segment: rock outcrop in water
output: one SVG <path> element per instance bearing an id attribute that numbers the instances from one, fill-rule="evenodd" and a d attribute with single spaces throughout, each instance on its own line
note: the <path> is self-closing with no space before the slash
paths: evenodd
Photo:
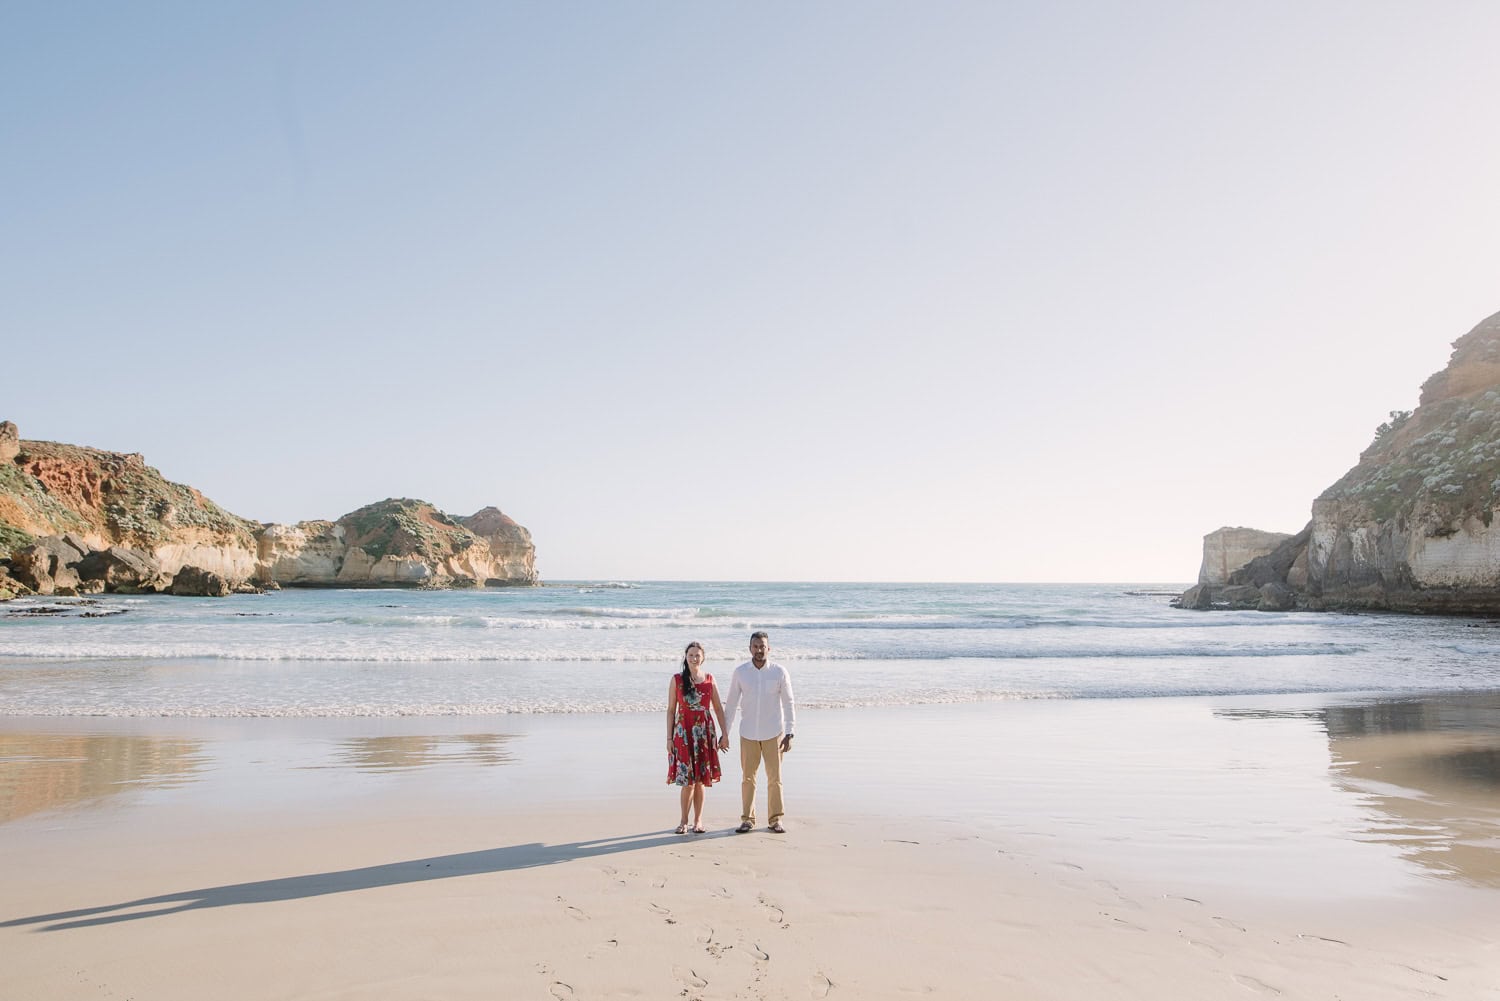
<path id="1" fill-rule="evenodd" d="M 1203 536 L 1203 557 L 1198 577 L 1198 584 L 1227 585 L 1232 572 L 1245 565 L 1255 558 L 1269 553 L 1291 536 L 1285 533 L 1271 532 L 1246 527 L 1224 527 Z"/>
<path id="2" fill-rule="evenodd" d="M 1360 609 L 1458 614 L 1500 614 L 1500 526 L 1493 524 L 1500 505 L 1500 314 L 1493 315 L 1455 342 L 1448 366 L 1425 381 L 1416 410 L 1392 413 L 1354 467 L 1313 501 L 1311 521 L 1304 530 L 1233 572 L 1221 588 L 1201 584 L 1178 599 L 1182 607 L 1250 607 L 1246 587 L 1256 590 L 1256 608 L 1268 588 L 1289 593 L 1295 606 L 1316 609 Z"/>
<path id="3" fill-rule="evenodd" d="M 336 521 L 301 522 L 295 525 L 267 525 L 260 536 L 260 579 L 295 586 L 376 587 L 404 586 L 445 587 L 527 585 L 536 583 L 534 551 L 529 532 L 491 506 L 467 518 L 452 518 L 424 501 L 408 499 L 389 499 L 349 513 Z M 489 533 L 481 535 L 471 524 Z"/>
<path id="4" fill-rule="evenodd" d="M 29 593 L 75 595 L 104 591 L 218 595 L 251 586 L 424 587 L 536 584 L 534 548 L 527 530 L 491 506 L 467 518 L 453 518 L 420 500 L 387 500 L 362 508 L 335 521 L 309 521 L 290 526 L 252 522 L 223 510 L 194 489 L 167 480 L 139 456 L 57 443 L 21 440 L 15 423 L 0 422 L 0 598 Z"/>

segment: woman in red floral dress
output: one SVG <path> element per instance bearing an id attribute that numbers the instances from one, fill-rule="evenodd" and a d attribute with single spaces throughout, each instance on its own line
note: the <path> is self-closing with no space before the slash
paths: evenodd
<path id="1" fill-rule="evenodd" d="M 681 670 L 669 680 L 667 712 L 669 766 L 667 782 L 681 787 L 681 818 L 675 834 L 705 833 L 702 821 L 704 790 L 722 778 L 718 752 L 729 748 L 723 709 L 712 675 L 701 671 L 705 656 L 702 644 L 694 640 L 685 649 Z M 691 804 L 694 821 L 689 828 L 689 810 Z M 718 735 L 713 725 L 716 717 L 718 725 Z"/>

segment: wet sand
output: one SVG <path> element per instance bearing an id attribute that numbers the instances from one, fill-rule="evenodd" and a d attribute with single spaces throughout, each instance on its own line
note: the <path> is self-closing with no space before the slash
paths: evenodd
<path id="1" fill-rule="evenodd" d="M 786 766 L 789 835 L 729 833 L 738 818 L 737 764 L 708 795 L 709 835 L 679 838 L 654 715 L 374 719 L 0 719 L 0 948 L 7 958 L 4 997 L 271 998 L 666 997 L 717 998 L 992 996 L 1023 998 L 1500 998 L 1500 694 L 1400 700 L 1313 696 L 1008 703 L 806 712 Z"/>

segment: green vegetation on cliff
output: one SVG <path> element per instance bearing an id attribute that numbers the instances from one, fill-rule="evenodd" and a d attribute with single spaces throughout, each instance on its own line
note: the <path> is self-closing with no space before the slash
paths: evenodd
<path id="1" fill-rule="evenodd" d="M 31 543 L 37 534 L 61 535 L 70 532 L 89 532 L 91 523 L 48 493 L 41 483 L 13 463 L 0 463 L 0 558 L 8 558 L 14 551 Z M 44 527 L 46 532 L 37 532 Z"/>
<path id="2" fill-rule="evenodd" d="M 168 481 L 156 469 L 145 464 L 140 456 L 43 441 L 23 441 L 13 461 L 0 463 L 0 555 L 28 544 L 34 536 L 72 533 L 101 539 L 108 545 L 123 545 L 146 550 L 190 536 L 197 542 L 209 538 L 252 548 L 259 525 L 225 511 L 192 488 Z"/>
<path id="3" fill-rule="evenodd" d="M 1425 500 L 1435 515 L 1452 522 L 1474 513 L 1489 524 L 1492 510 L 1500 503 L 1500 393 L 1491 390 L 1474 402 L 1448 401 L 1435 405 L 1422 424 L 1428 430 L 1388 456 L 1377 454 L 1369 467 L 1363 462 L 1328 492 L 1364 499 L 1377 519 L 1387 520 Z"/>
<path id="4" fill-rule="evenodd" d="M 1386 522 L 1423 510 L 1430 534 L 1443 535 L 1457 531 L 1464 519 L 1475 516 L 1488 525 L 1500 500 L 1500 389 L 1493 378 L 1500 355 L 1500 330 L 1488 321 L 1455 344 L 1454 362 L 1425 385 L 1423 403 L 1413 412 L 1392 412 L 1390 421 L 1381 425 L 1357 465 L 1321 495 L 1319 500 L 1350 500 L 1362 503 L 1376 521 Z"/>
<path id="5" fill-rule="evenodd" d="M 453 519 L 426 502 L 407 498 L 391 498 L 363 507 L 340 518 L 338 523 L 344 527 L 348 544 L 362 549 L 371 557 L 378 560 L 388 555 L 399 556 L 419 555 L 441 558 L 468 550 L 478 539 Z"/>

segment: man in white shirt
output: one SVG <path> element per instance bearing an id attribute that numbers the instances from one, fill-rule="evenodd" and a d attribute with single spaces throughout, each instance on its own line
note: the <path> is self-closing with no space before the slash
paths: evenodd
<path id="1" fill-rule="evenodd" d="M 737 712 L 744 708 L 739 732 L 742 773 L 742 821 L 735 832 L 746 833 L 754 828 L 754 803 L 757 773 L 763 761 L 766 769 L 768 800 L 768 829 L 774 833 L 784 834 L 782 788 L 780 768 L 782 755 L 789 752 L 792 743 L 795 718 L 794 698 L 789 675 L 783 666 L 768 661 L 770 645 L 767 633 L 759 631 L 752 634 L 750 644 L 751 660 L 738 666 L 733 673 L 725 704 L 726 732 L 733 726 Z"/>

